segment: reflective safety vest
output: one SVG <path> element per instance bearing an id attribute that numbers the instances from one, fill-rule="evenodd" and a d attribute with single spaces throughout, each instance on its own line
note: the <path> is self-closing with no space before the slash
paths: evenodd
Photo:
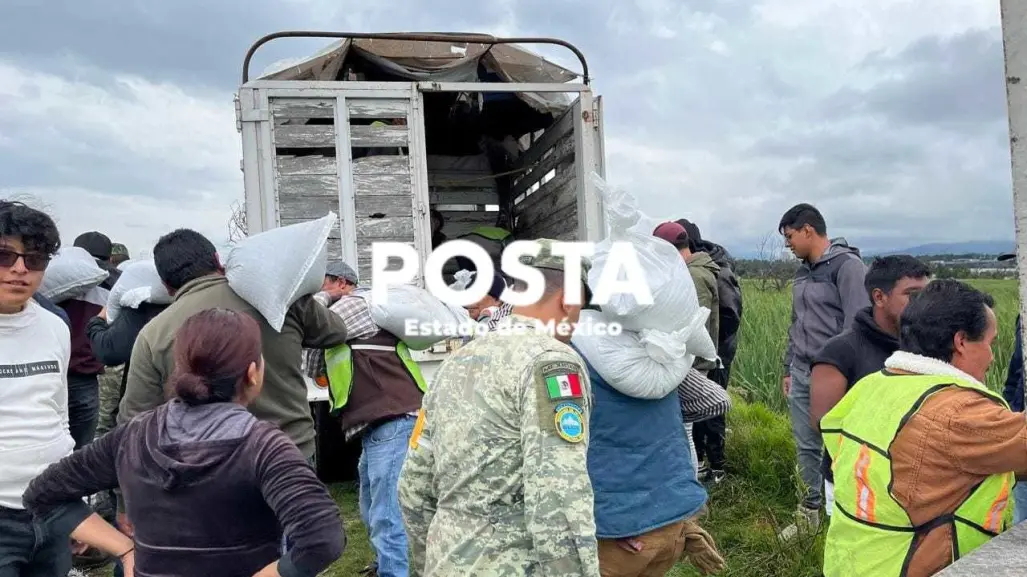
<path id="1" fill-rule="evenodd" d="M 330 413 L 334 416 L 346 405 L 351 392 L 353 376 L 353 365 L 352 358 L 353 350 L 394 350 L 399 358 L 422 393 L 426 391 L 427 385 L 416 361 L 411 357 L 408 346 L 400 340 L 395 347 L 382 345 L 354 343 L 340 345 L 324 351 L 329 397 Z"/>
<path id="2" fill-rule="evenodd" d="M 905 577 L 917 539 L 940 526 L 949 525 L 953 531 L 951 558 L 957 560 L 1006 529 L 1005 514 L 1015 478 L 1013 473 L 992 475 L 971 490 L 967 497 L 954 511 L 917 526 L 912 524 L 907 513 L 892 494 L 893 475 L 890 448 L 901 429 L 932 395 L 953 386 L 974 390 L 1009 408 L 1004 400 L 980 385 L 948 376 L 930 375 L 906 375 L 880 371 L 861 379 L 820 422 L 825 445 L 831 457 L 834 476 L 834 513 L 831 518 L 824 554 L 824 577 Z"/>

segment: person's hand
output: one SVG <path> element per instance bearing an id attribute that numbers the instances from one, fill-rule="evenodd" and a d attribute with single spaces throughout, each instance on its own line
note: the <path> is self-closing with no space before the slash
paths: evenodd
<path id="1" fill-rule="evenodd" d="M 127 517 L 126 513 L 120 511 L 117 515 L 117 521 L 118 529 L 124 534 L 130 538 L 134 538 L 134 527 Z"/>
<path id="2" fill-rule="evenodd" d="M 690 519 L 685 522 L 684 532 L 685 544 L 683 554 L 699 571 L 702 575 L 717 574 L 725 568 L 725 563 L 723 558 L 717 550 L 716 545 L 712 537 L 697 523 Z"/>
<path id="3" fill-rule="evenodd" d="M 788 398 L 790 393 L 791 385 L 792 380 L 790 375 L 785 375 L 782 380 L 782 391 L 785 397 Z"/>
<path id="4" fill-rule="evenodd" d="M 97 317 L 102 319 L 107 322 L 107 308 L 103 307 L 100 312 L 96 315 Z"/>

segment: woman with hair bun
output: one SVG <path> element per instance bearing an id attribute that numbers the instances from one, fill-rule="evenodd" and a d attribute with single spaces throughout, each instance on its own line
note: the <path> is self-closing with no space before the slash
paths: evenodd
<path id="1" fill-rule="evenodd" d="M 314 577 L 342 554 L 346 540 L 336 505 L 295 444 L 271 423 L 257 420 L 246 408 L 261 392 L 264 370 L 259 325 L 248 315 L 224 309 L 210 309 L 190 317 L 177 332 L 174 348 L 176 367 L 167 385 L 173 400 L 138 417 L 51 466 L 31 483 L 24 497 L 26 508 L 37 515 L 100 491 L 121 487 L 136 546 L 125 559 L 126 574 L 157 577 L 212 575 L 231 577 Z M 282 556 L 282 528 L 288 537 L 290 549 Z"/>

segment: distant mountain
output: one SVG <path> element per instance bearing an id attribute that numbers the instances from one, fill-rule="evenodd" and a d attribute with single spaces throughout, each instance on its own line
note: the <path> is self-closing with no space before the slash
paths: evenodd
<path id="1" fill-rule="evenodd" d="M 920 256 L 950 254 L 975 254 L 996 255 L 1015 251 L 1015 241 L 1008 241 L 974 241 L 929 243 L 898 250 L 875 251 L 869 254 L 879 255 L 902 254 L 909 254 L 915 256 Z"/>

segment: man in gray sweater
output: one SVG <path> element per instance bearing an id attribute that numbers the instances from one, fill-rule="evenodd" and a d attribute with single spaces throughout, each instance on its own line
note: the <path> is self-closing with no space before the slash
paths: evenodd
<path id="1" fill-rule="evenodd" d="M 780 220 L 779 231 L 784 237 L 786 245 L 801 262 L 792 285 L 792 313 L 784 362 L 783 392 L 788 399 L 793 434 L 796 440 L 800 473 L 807 491 L 798 511 L 796 524 L 785 528 L 781 536 L 788 539 L 804 528 L 816 528 L 819 524 L 819 511 L 823 503 L 823 479 L 820 470 L 822 439 L 810 423 L 810 363 L 826 342 L 850 326 L 858 312 L 870 304 L 864 285 L 865 268 L 857 249 L 850 248 L 843 239 L 828 239 L 826 223 L 821 213 L 812 205 L 804 203 L 790 208 Z"/>

